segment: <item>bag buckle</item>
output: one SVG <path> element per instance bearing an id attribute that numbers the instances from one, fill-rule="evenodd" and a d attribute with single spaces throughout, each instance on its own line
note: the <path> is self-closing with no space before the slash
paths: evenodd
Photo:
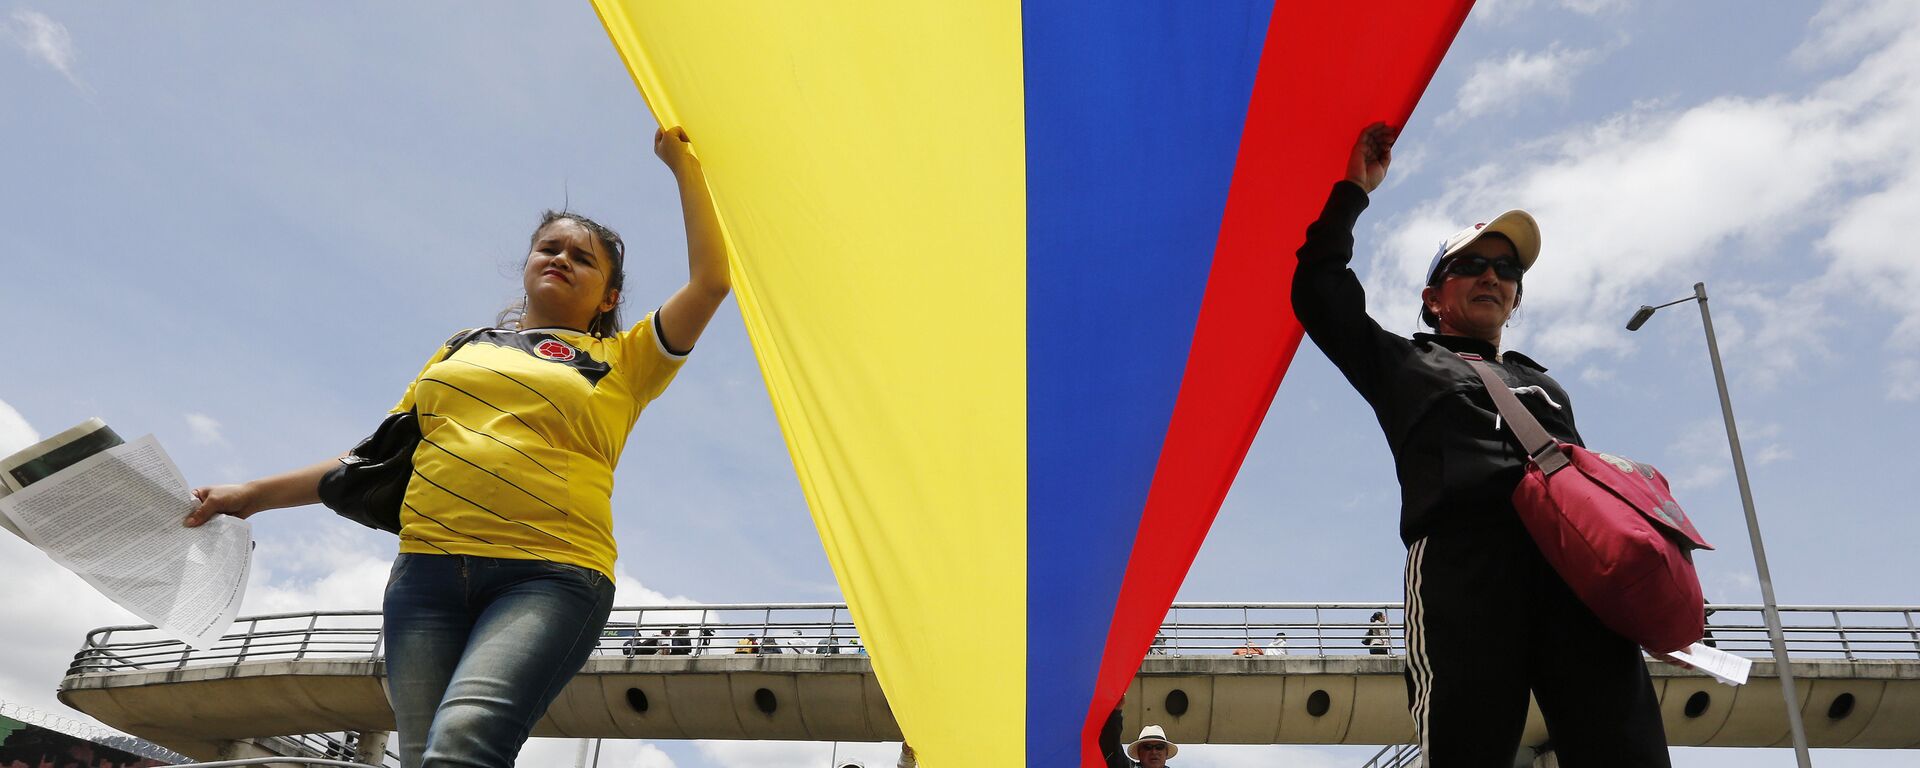
<path id="1" fill-rule="evenodd" d="M 1561 441 L 1555 440 L 1550 442 L 1538 452 L 1531 454 L 1528 458 L 1530 463 L 1539 468 L 1544 475 L 1549 477 L 1556 472 L 1569 466 L 1571 461 L 1563 449 Z"/>

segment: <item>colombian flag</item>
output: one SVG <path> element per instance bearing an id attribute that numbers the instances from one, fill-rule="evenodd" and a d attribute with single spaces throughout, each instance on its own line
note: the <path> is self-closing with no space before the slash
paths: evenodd
<path id="1" fill-rule="evenodd" d="M 1301 337 L 1287 300 L 1294 252 L 1365 124 L 1403 124 L 1467 13 L 1471 0 L 1393 0 L 1369 3 L 1212 0 L 593 0 L 601 18 L 660 124 L 685 126 L 702 160 L 734 257 L 736 292 L 813 518 L 896 717 L 927 768 L 959 766 L 993 743 L 992 760 L 1043 768 L 1100 764 L 1092 739 L 1130 681 L 1224 498 Z"/>

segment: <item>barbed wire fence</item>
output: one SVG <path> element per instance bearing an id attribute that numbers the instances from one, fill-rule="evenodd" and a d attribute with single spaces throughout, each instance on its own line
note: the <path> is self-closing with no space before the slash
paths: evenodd
<path id="1" fill-rule="evenodd" d="M 97 724 L 39 710 L 23 704 L 0 701 L 0 717 L 6 717 L 21 723 L 42 728 L 143 757 L 174 764 L 190 762 L 191 758 L 140 738 Z"/>

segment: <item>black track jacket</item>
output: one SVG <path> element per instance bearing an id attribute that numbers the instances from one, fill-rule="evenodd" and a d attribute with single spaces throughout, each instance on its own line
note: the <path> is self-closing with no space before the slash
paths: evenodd
<path id="1" fill-rule="evenodd" d="M 1369 201 L 1363 188 L 1344 180 L 1335 185 L 1319 219 L 1308 228 L 1292 284 L 1293 308 L 1304 329 L 1374 410 L 1391 449 L 1402 491 L 1401 538 L 1408 545 L 1430 534 L 1518 524 L 1511 498 L 1527 462 L 1524 450 L 1504 425 L 1496 429 L 1497 410 L 1477 375 L 1455 352 L 1477 353 L 1487 360 L 1513 388 L 1540 387 L 1558 408 L 1537 392 L 1520 394 L 1520 399 L 1548 432 L 1563 441 L 1583 445 L 1576 429 L 1569 398 L 1543 367 L 1518 352 L 1497 353 L 1493 346 L 1474 338 L 1418 333 L 1410 339 L 1387 332 L 1366 313 L 1363 287 L 1349 266 L 1353 253 L 1353 226 Z"/>

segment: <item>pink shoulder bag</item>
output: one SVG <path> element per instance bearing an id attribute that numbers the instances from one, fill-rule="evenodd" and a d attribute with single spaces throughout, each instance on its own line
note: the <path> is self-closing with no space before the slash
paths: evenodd
<path id="1" fill-rule="evenodd" d="M 1524 476 L 1512 497 L 1519 516 L 1548 562 L 1607 627 L 1647 649 L 1659 654 L 1684 649 L 1704 635 L 1704 599 L 1690 551 L 1710 548 L 1675 501 L 1665 477 L 1652 466 L 1558 441 L 1541 426 L 1493 369 L 1478 355 L 1460 354 L 1480 376 L 1500 414 L 1530 456 Z"/>

